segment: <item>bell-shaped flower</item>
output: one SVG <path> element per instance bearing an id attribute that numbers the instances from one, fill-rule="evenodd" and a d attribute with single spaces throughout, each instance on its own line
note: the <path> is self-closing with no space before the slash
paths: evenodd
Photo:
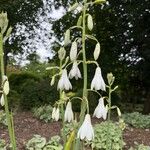
<path id="1" fill-rule="evenodd" d="M 58 121 L 59 119 L 59 110 L 60 112 L 59 108 L 54 107 L 52 113 L 52 119 L 55 119 L 53 120 Z"/>
<path id="2" fill-rule="evenodd" d="M 86 139 L 90 141 L 94 139 L 94 132 L 91 122 L 91 118 L 89 114 L 86 114 L 84 121 L 79 130 L 77 134 L 77 137 L 81 139 L 81 140 Z"/>
<path id="3" fill-rule="evenodd" d="M 72 86 L 68 78 L 67 74 L 67 70 L 65 68 L 62 72 L 62 74 L 57 86 L 58 91 L 60 89 L 61 90 L 65 90 L 63 89 L 67 90 L 72 89 Z"/>
<path id="4" fill-rule="evenodd" d="M 105 99 L 101 98 L 100 97 L 99 102 L 94 112 L 93 117 L 101 118 L 101 117 L 105 120 L 106 120 L 107 114 L 107 109 L 104 104 L 104 100 Z"/>
<path id="5" fill-rule="evenodd" d="M 67 103 L 67 104 L 64 116 L 64 120 L 69 122 L 73 121 L 74 116 L 73 118 L 73 116 L 72 105 L 70 101 Z"/>
<path id="6" fill-rule="evenodd" d="M 74 76 L 77 81 L 79 79 L 77 78 L 82 78 L 81 75 L 81 73 L 78 67 L 78 65 L 76 61 L 74 62 L 69 74 L 69 78 L 72 79 Z"/>
<path id="7" fill-rule="evenodd" d="M 105 83 L 102 76 L 101 72 L 101 68 L 99 67 L 97 67 L 95 73 L 94 77 L 91 84 L 91 88 L 93 91 L 93 89 L 97 90 L 101 90 L 100 89 L 104 91 L 106 91 L 106 88 Z"/>

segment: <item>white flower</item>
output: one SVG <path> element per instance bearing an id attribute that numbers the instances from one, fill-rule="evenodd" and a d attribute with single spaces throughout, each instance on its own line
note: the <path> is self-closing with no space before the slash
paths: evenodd
<path id="1" fill-rule="evenodd" d="M 70 122 L 73 120 L 73 114 L 71 102 L 69 101 L 67 104 L 64 116 L 64 120 Z"/>
<path id="2" fill-rule="evenodd" d="M 54 107 L 52 111 L 52 119 L 56 119 L 55 118 L 56 107 Z"/>
<path id="3" fill-rule="evenodd" d="M 93 117 L 96 116 L 94 117 L 101 118 L 101 117 L 105 120 L 106 120 L 107 114 L 107 109 L 104 105 L 104 100 L 105 99 L 101 98 L 100 97 L 99 102 L 94 112 Z"/>
<path id="4" fill-rule="evenodd" d="M 3 84 L 3 90 L 6 95 L 8 95 L 10 90 L 9 88 L 9 84 L 8 77 L 4 75 L 3 78 L 3 82 L 4 86 Z"/>
<path id="5" fill-rule="evenodd" d="M 77 42 L 75 40 L 72 44 L 70 51 L 70 57 L 71 61 L 75 61 L 77 57 Z"/>
<path id="6" fill-rule="evenodd" d="M 81 73 L 78 67 L 78 65 L 76 61 L 73 63 L 72 69 L 70 70 L 69 77 L 71 80 L 74 76 L 76 80 L 79 78 L 83 78 L 81 77 Z"/>
<path id="7" fill-rule="evenodd" d="M 60 120 L 59 119 L 59 108 L 54 107 L 52 113 L 52 119 L 54 119 L 56 121 Z"/>
<path id="8" fill-rule="evenodd" d="M 62 72 L 62 74 L 60 79 L 58 83 L 57 89 L 63 90 L 63 89 L 67 90 L 72 89 L 72 86 L 68 78 L 67 74 L 67 70 L 65 68 Z"/>
<path id="9" fill-rule="evenodd" d="M 97 67 L 95 73 L 94 77 L 91 84 L 91 89 L 94 90 L 92 89 L 99 90 L 100 90 L 100 89 L 104 91 L 106 91 L 105 83 L 102 77 L 101 70 L 101 68 L 99 67 Z"/>
<path id="10" fill-rule="evenodd" d="M 93 139 L 94 139 L 94 131 L 91 123 L 91 119 L 89 114 L 86 114 L 85 119 L 78 132 L 77 137 L 81 139 L 81 140 L 86 139 L 90 141 Z"/>

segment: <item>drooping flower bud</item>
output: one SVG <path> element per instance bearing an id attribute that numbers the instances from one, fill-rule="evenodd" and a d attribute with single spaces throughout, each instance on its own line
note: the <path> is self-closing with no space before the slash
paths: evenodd
<path id="1" fill-rule="evenodd" d="M 64 47 L 61 47 L 59 51 L 58 52 L 58 56 L 60 60 L 63 60 L 65 58 L 66 54 L 66 49 L 65 51 Z"/>
<path id="2" fill-rule="evenodd" d="M 70 29 L 68 29 L 65 34 L 64 45 L 65 46 L 67 46 L 70 42 Z"/>
<path id="3" fill-rule="evenodd" d="M 70 51 L 70 59 L 71 61 L 75 61 L 77 58 L 77 42 L 75 40 L 72 44 Z"/>
<path id="4" fill-rule="evenodd" d="M 91 15 L 89 14 L 87 18 L 87 25 L 89 30 L 91 31 L 93 28 L 93 20 Z"/>
<path id="5" fill-rule="evenodd" d="M 100 54 L 100 43 L 98 42 L 95 47 L 94 54 L 94 59 L 97 60 Z"/>

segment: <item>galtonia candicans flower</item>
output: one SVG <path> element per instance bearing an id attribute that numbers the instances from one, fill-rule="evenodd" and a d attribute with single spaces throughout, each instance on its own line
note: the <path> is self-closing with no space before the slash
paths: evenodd
<path id="1" fill-rule="evenodd" d="M 105 83 L 102 76 L 101 72 L 101 68 L 99 67 L 97 67 L 95 73 L 94 77 L 91 84 L 91 89 L 94 90 L 92 89 L 99 90 L 100 90 L 100 89 L 104 91 L 106 91 Z"/>
<path id="2" fill-rule="evenodd" d="M 67 90 L 72 89 L 72 86 L 68 78 L 67 74 L 67 70 L 65 68 L 62 72 L 62 74 L 57 86 L 58 91 L 60 89 L 61 90 L 65 90 L 63 89 Z"/>
<path id="3" fill-rule="evenodd" d="M 81 78 L 81 73 L 78 67 L 78 65 L 76 61 L 73 63 L 72 69 L 70 70 L 69 77 L 71 80 L 74 76 L 76 80 L 79 78 Z"/>
<path id="4" fill-rule="evenodd" d="M 69 101 L 67 104 L 64 116 L 64 120 L 69 122 L 73 121 L 73 114 L 71 102 Z"/>
<path id="5" fill-rule="evenodd" d="M 54 107 L 52 113 L 52 119 L 54 119 L 56 121 L 60 120 L 59 119 L 59 108 Z"/>
<path id="6" fill-rule="evenodd" d="M 100 97 L 99 102 L 94 112 L 93 117 L 101 118 L 101 117 L 105 120 L 106 120 L 107 114 L 107 109 L 104 105 L 104 100 L 105 99 L 101 98 Z"/>
<path id="7" fill-rule="evenodd" d="M 91 119 L 89 114 L 86 114 L 84 121 L 79 130 L 77 134 L 77 137 L 81 139 L 81 140 L 86 139 L 90 141 L 93 139 L 94 139 L 94 131 L 91 123 Z"/>

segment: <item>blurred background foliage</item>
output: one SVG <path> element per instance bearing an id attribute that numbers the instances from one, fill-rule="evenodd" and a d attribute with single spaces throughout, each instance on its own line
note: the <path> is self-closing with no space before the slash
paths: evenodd
<path id="1" fill-rule="evenodd" d="M 132 111 L 137 110 L 146 114 L 150 113 L 150 53 L 150 0 L 112 0 L 114 1 L 108 0 L 106 4 L 92 7 L 89 11 L 92 14 L 95 24 L 93 33 L 101 43 L 101 54 L 98 61 L 102 69 L 102 74 L 106 82 L 106 75 L 108 72 L 112 72 L 116 78 L 116 83 L 119 87 L 117 91 L 113 96 L 113 103 L 119 104 L 123 111 Z M 53 73 L 45 70 L 46 66 L 53 66 L 60 63 L 56 54 L 51 61 L 49 58 L 47 62 L 40 62 L 38 57 L 35 51 L 29 54 L 27 58 L 30 62 L 28 65 L 22 66 L 14 65 L 14 61 L 9 57 L 8 53 L 11 52 L 15 55 L 19 53 L 23 54 L 24 52 L 21 47 L 21 41 L 25 39 L 18 36 L 15 41 L 5 43 L 5 60 L 11 88 L 11 92 L 9 96 L 9 100 L 12 105 L 10 106 L 21 110 L 24 109 L 30 109 L 34 106 L 38 106 L 46 104 L 53 104 L 58 98 L 58 93 L 56 89 L 57 85 L 57 79 L 55 86 L 51 87 L 50 84 L 50 78 Z M 10 23 L 13 27 L 13 31 L 12 36 L 16 31 L 16 24 L 19 23 L 26 24 L 32 28 L 37 23 L 33 21 L 38 9 L 42 9 L 44 1 L 40 0 L 39 1 L 33 0 L 29 1 L 15 0 L 2 0 L 0 3 L 0 11 L 7 11 Z M 75 15 L 73 11 L 72 13 L 65 13 L 63 17 L 55 21 L 51 20 L 49 21 L 52 25 L 53 34 L 52 32 L 50 37 L 55 37 L 56 39 L 52 44 L 50 49 L 57 52 L 63 40 L 63 35 L 66 29 L 75 24 L 76 24 L 79 14 Z M 59 9 L 61 7 L 67 10 L 69 5 L 74 3 L 76 1 L 63 0 L 57 0 L 48 2 L 51 8 Z M 88 59 L 92 60 L 93 52 L 95 43 L 87 41 L 87 55 Z M 81 82 L 71 81 L 74 86 L 73 92 L 80 96 L 82 92 Z M 90 93 L 89 98 L 91 109 L 97 104 L 97 95 Z M 91 65 L 88 70 L 89 87 L 94 73 L 95 67 Z M 75 101 L 75 110 L 79 111 L 78 105 L 79 101 Z M 66 47 L 67 53 L 69 53 L 70 46 Z M 82 72 L 82 66 L 80 66 L 81 70 Z M 71 33 L 75 35 L 77 33 Z"/>

